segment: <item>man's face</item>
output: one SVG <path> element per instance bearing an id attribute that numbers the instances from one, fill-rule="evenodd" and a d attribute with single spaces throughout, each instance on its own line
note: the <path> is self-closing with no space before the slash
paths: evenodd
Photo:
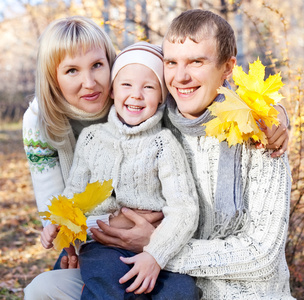
<path id="1" fill-rule="evenodd" d="M 217 66 L 217 56 L 216 43 L 214 38 L 203 39 L 200 43 L 196 43 L 187 38 L 183 44 L 179 43 L 171 43 L 166 39 L 163 44 L 164 60 L 164 74 L 167 87 L 177 104 L 179 110 L 183 116 L 189 119 L 193 119 L 199 117 L 217 96 L 217 89 L 222 85 L 224 80 L 231 72 L 227 73 L 227 69 L 231 65 L 226 63 L 221 66 Z"/>

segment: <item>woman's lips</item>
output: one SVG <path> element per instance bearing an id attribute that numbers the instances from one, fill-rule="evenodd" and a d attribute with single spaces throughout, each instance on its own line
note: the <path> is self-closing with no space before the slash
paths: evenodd
<path id="1" fill-rule="evenodd" d="M 94 101 L 98 99 L 100 94 L 102 93 L 99 92 L 95 92 L 95 93 L 83 95 L 84 96 L 80 97 L 88 101 Z"/>

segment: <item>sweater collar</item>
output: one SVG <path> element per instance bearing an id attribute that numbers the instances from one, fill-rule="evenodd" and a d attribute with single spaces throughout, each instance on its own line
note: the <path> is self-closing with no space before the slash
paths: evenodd
<path id="1" fill-rule="evenodd" d="M 161 126 L 161 122 L 164 112 L 165 105 L 164 104 L 159 106 L 155 114 L 147 120 L 136 126 L 132 126 L 132 127 L 125 124 L 118 118 L 116 110 L 114 105 L 111 107 L 108 118 L 108 122 L 116 128 L 118 129 L 119 134 L 124 135 L 130 136 L 140 134 L 138 133 L 143 133 L 147 132 L 147 134 L 151 134 L 151 130 L 152 132 L 156 131 L 160 131 L 159 130 Z"/>

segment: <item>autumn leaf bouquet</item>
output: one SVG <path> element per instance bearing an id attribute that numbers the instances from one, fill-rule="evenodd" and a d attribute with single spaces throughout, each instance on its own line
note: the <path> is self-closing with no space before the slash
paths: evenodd
<path id="1" fill-rule="evenodd" d="M 87 236 L 87 228 L 86 222 L 87 218 L 85 214 L 89 212 L 104 201 L 111 195 L 113 189 L 112 184 L 112 180 L 102 182 L 101 184 L 99 181 L 88 184 L 84 192 L 76 194 L 70 199 L 61 195 L 52 198 L 51 203 L 48 207 L 49 211 L 38 213 L 46 220 L 50 220 L 52 224 L 58 225 L 59 231 L 53 242 L 55 249 L 59 251 L 66 247 L 69 247 L 72 243 L 77 249 L 76 241 L 86 242 Z"/>
<path id="2" fill-rule="evenodd" d="M 204 124 L 207 136 L 215 136 L 220 142 L 226 140 L 229 146 L 235 145 L 246 141 L 250 138 L 265 145 L 267 144 L 265 133 L 259 128 L 266 126 L 271 128 L 273 124 L 278 126 L 279 122 L 277 118 L 278 111 L 272 106 L 280 101 L 283 97 L 278 91 L 283 85 L 280 74 L 270 75 L 264 82 L 265 72 L 265 68 L 259 59 L 253 63 L 249 65 L 249 71 L 247 75 L 243 70 L 241 66 L 235 66 L 233 73 L 233 80 L 238 87 L 236 91 L 231 90 L 222 86 L 218 89 L 218 93 L 225 95 L 225 101 L 221 102 L 215 102 L 208 108 L 215 117 L 215 118 Z"/>

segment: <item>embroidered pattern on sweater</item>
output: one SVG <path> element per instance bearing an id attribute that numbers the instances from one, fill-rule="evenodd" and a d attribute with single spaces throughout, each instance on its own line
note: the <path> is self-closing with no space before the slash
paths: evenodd
<path id="1" fill-rule="evenodd" d="M 54 168 L 55 166 L 59 164 L 58 152 L 50 145 L 46 142 L 39 139 L 40 135 L 40 131 L 36 130 L 34 134 L 35 139 L 32 137 L 33 133 L 32 129 L 26 130 L 25 128 L 25 132 L 24 136 L 23 141 L 27 158 L 28 158 L 30 170 L 34 172 L 42 172 L 50 168 Z"/>

